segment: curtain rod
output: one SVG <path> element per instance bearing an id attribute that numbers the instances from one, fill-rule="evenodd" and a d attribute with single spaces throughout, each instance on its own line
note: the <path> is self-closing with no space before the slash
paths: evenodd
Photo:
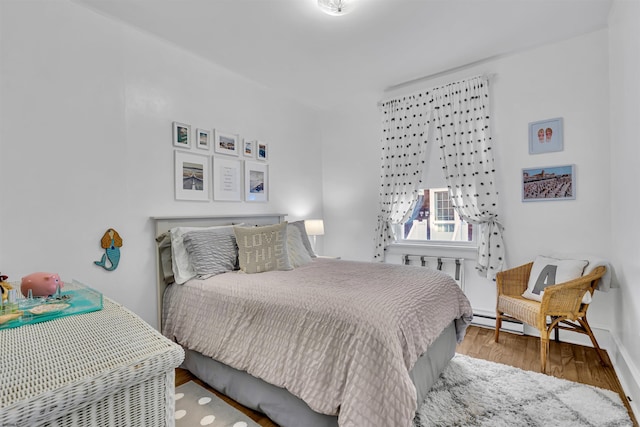
<path id="1" fill-rule="evenodd" d="M 386 89 L 385 92 L 392 90 L 422 81 L 432 79 L 444 75 L 449 74 L 454 71 L 468 67 L 484 61 L 480 61 L 444 71 L 427 76 L 415 79 L 402 83 L 392 86 Z M 467 80 L 471 78 L 477 77 L 481 77 L 487 80 L 489 84 L 494 78 L 497 74 L 495 73 L 484 73 L 486 74 L 477 75 L 469 77 L 464 78 L 456 81 L 462 81 Z M 381 108 L 384 103 L 391 101 L 400 97 L 400 96 L 394 97 L 378 101 L 377 106 Z"/>

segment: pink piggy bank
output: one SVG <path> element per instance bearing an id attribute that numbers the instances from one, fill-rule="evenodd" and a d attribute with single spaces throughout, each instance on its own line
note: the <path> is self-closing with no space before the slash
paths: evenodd
<path id="1" fill-rule="evenodd" d="M 21 283 L 21 293 L 26 297 L 31 289 L 33 297 L 45 297 L 50 296 L 56 293 L 58 284 L 61 289 L 64 284 L 59 278 L 58 274 L 42 272 L 36 272 L 23 277 Z"/>

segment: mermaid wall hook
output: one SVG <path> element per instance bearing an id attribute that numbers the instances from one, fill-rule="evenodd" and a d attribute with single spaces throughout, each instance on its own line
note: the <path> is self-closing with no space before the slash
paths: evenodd
<path id="1" fill-rule="evenodd" d="M 117 268 L 120 258 L 120 248 L 123 244 L 123 240 L 115 229 L 109 228 L 102 237 L 101 242 L 101 247 L 106 250 L 100 261 L 94 261 L 94 264 L 104 268 L 106 271 L 112 271 Z"/>

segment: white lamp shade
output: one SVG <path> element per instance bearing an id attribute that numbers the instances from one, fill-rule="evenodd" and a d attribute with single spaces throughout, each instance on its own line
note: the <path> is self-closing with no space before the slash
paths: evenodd
<path id="1" fill-rule="evenodd" d="M 324 235 L 324 225 L 322 219 L 313 219 L 311 220 L 305 220 L 305 227 L 307 234 L 311 236 L 315 236 Z"/>

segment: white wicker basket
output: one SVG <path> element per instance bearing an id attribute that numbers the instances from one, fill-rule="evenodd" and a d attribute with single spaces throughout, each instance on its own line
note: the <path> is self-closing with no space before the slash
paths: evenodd
<path id="1" fill-rule="evenodd" d="M 0 331 L 0 427 L 27 426 L 174 426 L 174 371 L 184 358 L 184 349 L 165 338 L 136 315 L 108 298 L 104 298 L 104 308 L 99 311 Z"/>

